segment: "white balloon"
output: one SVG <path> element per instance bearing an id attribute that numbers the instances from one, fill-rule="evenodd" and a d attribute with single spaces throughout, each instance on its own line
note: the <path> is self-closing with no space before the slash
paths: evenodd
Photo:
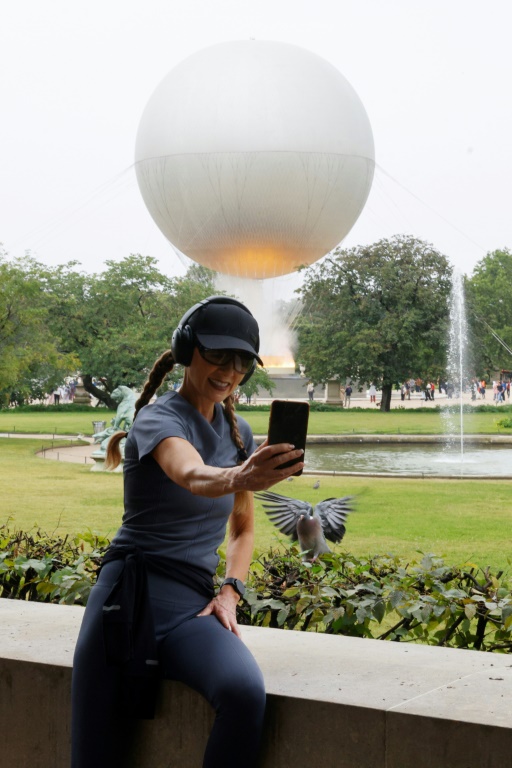
<path id="1" fill-rule="evenodd" d="M 371 128 L 365 109 L 353 88 L 339 71 L 317 55 L 290 44 L 249 40 L 219 44 L 199 51 L 171 70 L 153 93 L 142 116 L 136 140 L 136 174 L 141 193 L 153 220 L 173 245 L 195 261 L 221 273 L 258 278 L 280 276 L 321 258 L 343 240 L 361 213 L 369 193 L 374 173 L 374 146 Z"/>

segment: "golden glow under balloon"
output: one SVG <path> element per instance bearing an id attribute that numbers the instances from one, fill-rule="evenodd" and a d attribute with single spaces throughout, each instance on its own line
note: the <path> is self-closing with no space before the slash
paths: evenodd
<path id="1" fill-rule="evenodd" d="M 295 371 L 295 363 L 292 357 L 275 356 L 269 355 L 271 356 L 264 355 L 262 358 L 265 369 L 272 374 L 293 374 Z"/>
<path id="2" fill-rule="evenodd" d="M 210 269 L 225 274 L 257 279 L 268 278 L 290 273 L 296 270 L 305 262 L 301 260 L 301 256 L 299 246 L 296 250 L 285 247 L 269 247 L 255 244 L 249 247 L 245 242 L 235 243 L 228 248 L 205 248 L 194 252 L 194 260 Z M 302 259 L 306 258 L 307 254 L 302 253 Z"/>

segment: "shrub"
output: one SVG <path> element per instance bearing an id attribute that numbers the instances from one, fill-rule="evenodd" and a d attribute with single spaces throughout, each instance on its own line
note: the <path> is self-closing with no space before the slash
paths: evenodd
<path id="1" fill-rule="evenodd" d="M 343 410 L 343 406 L 324 403 L 320 401 L 309 402 L 310 409 L 311 411 L 326 412 L 338 412 Z M 237 403 L 236 408 L 237 412 L 249 411 L 250 412 L 270 412 L 270 404 L 262 404 L 250 405 L 243 403 Z M 368 410 L 374 412 L 374 409 L 366 409 Z M 302 399 L 306 401 L 306 396 Z"/>
<path id="2" fill-rule="evenodd" d="M 108 544 L 108 540 L 88 532 L 72 537 L 55 537 L 37 530 L 33 532 L 11 531 L 4 524 L 0 529 L 0 597 L 59 603 L 85 605 L 92 587 L 101 558 Z"/>
<path id="3" fill-rule="evenodd" d="M 270 551 L 253 562 L 244 599 L 238 606 L 239 624 L 317 632 L 490 651 L 512 652 L 512 580 L 510 576 L 471 564 L 454 567 L 432 554 L 425 554 L 416 562 L 404 562 L 392 555 L 378 555 L 360 559 L 348 553 L 323 555 L 313 563 L 303 562 L 298 548 L 292 547 L 285 552 Z M 31 533 L 10 530 L 5 525 L 0 527 L 0 597 L 82 605 L 86 603 L 108 540 L 89 532 L 71 538 L 50 536 L 38 530 Z M 226 565 L 221 560 L 218 573 L 219 584 Z"/>
<path id="4" fill-rule="evenodd" d="M 413 641 L 434 645 L 512 652 L 512 581 L 501 573 L 494 575 L 487 569 L 480 569 L 474 564 L 457 567 L 446 565 L 442 559 L 430 554 L 423 555 L 419 562 L 404 563 L 391 555 L 376 556 L 360 559 L 347 553 L 322 555 L 315 563 L 302 562 L 298 550 L 294 547 L 284 554 L 271 551 L 253 564 L 244 601 L 239 608 L 239 622 L 246 624 L 401 641 Z"/>
<path id="5" fill-rule="evenodd" d="M 104 403 L 99 402 L 94 406 L 87 404 L 67 403 L 56 405 L 37 404 L 21 405 L 14 407 L 16 408 L 9 407 L 2 409 L 18 413 L 36 413 L 40 412 L 55 413 L 86 412 L 90 412 L 93 414 L 98 410 L 108 410 Z"/>

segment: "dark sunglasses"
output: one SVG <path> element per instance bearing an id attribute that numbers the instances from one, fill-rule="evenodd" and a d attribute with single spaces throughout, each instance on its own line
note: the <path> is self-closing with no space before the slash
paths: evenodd
<path id="1" fill-rule="evenodd" d="M 254 365 L 254 357 L 248 353 L 240 351 L 227 350 L 223 349 L 217 350 L 206 348 L 197 342 L 197 347 L 204 360 L 213 365 L 221 367 L 228 364 L 232 364 L 234 369 L 237 373 L 244 374 L 248 372 Z"/>

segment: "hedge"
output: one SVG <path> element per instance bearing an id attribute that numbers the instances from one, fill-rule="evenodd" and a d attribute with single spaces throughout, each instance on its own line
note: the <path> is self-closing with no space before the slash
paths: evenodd
<path id="1" fill-rule="evenodd" d="M 291 547 L 285 552 L 270 551 L 252 562 L 245 598 L 238 606 L 238 620 L 240 624 L 336 634 L 489 651 L 512 652 L 512 579 L 510 573 L 497 572 L 469 563 L 458 566 L 449 565 L 433 554 L 422 554 L 418 561 L 404 562 L 390 554 L 359 558 L 348 553 L 326 554 L 313 563 L 303 561 L 297 548 Z M 38 530 L 30 532 L 11 530 L 5 525 L 0 527 L 0 597 L 85 606 L 105 549 L 109 543 L 108 539 L 86 532 L 74 537 L 56 537 Z M 225 565 L 222 560 L 216 580 L 221 580 Z"/>

